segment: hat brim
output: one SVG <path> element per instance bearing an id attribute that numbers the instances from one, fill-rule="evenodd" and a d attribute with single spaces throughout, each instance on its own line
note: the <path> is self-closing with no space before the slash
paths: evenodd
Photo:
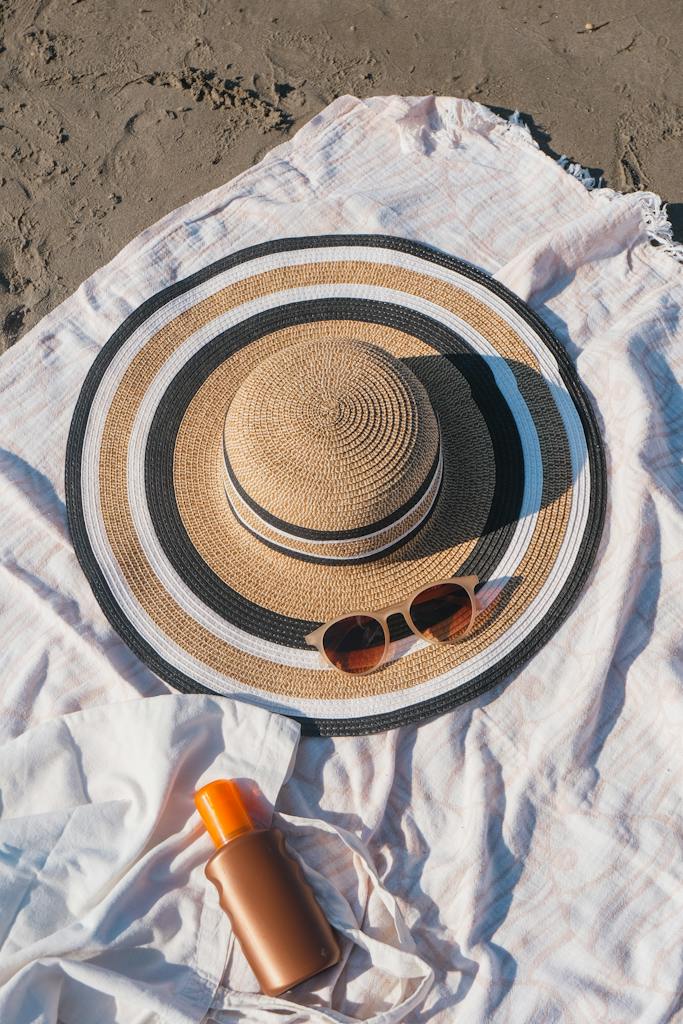
<path id="1" fill-rule="evenodd" d="M 373 731 L 430 716 L 492 686 L 540 647 L 560 624 L 579 591 L 595 554 L 604 514 L 604 462 L 593 413 L 570 362 L 545 325 L 514 295 L 469 265 L 409 241 L 379 236 L 325 236 L 274 241 L 233 255 L 160 293 L 137 310 L 102 349 L 87 379 L 74 416 L 67 454 L 67 503 L 76 551 L 106 614 L 131 647 L 174 687 L 242 696 L 301 718 L 307 730 L 337 734 Z M 328 564 L 291 557 L 249 534 L 227 505 L 220 471 L 223 422 L 232 396 L 257 362 L 280 347 L 319 338 L 368 340 L 406 361 L 426 387 L 440 423 L 444 457 L 443 485 L 428 521 L 407 543 L 365 564 Z M 377 672 L 363 677 L 345 676 L 326 668 L 304 638 L 318 623 L 354 607 L 380 608 L 438 577 L 471 573 L 480 576 L 482 610 L 473 633 L 462 645 L 421 645 L 396 621 L 392 659 Z"/>

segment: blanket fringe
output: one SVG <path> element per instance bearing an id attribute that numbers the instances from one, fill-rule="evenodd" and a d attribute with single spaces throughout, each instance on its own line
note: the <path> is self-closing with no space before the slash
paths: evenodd
<path id="1" fill-rule="evenodd" d="M 564 154 L 557 158 L 557 164 L 582 183 L 587 190 L 599 189 L 603 187 L 603 180 L 602 176 L 596 178 L 591 174 L 589 170 L 578 163 L 570 162 L 569 158 Z"/>
<path id="2" fill-rule="evenodd" d="M 506 121 L 508 133 L 515 136 L 519 140 L 527 143 L 538 150 L 538 143 L 534 140 L 532 135 L 528 126 L 524 121 L 519 111 L 515 110 Z"/>
<path id="3" fill-rule="evenodd" d="M 600 190 L 600 195 L 611 200 L 622 199 L 631 202 L 639 207 L 648 238 L 660 249 L 677 262 L 683 263 L 683 242 L 674 241 L 673 228 L 667 213 L 667 206 L 656 193 L 642 190 L 631 193 L 622 193 L 605 187 L 602 176 L 595 178 L 589 170 L 578 163 L 572 162 L 563 154 L 555 161 L 559 166 L 574 177 L 589 191 Z M 507 120 L 508 130 L 513 131 L 518 138 L 523 137 L 538 149 L 537 143 L 533 140 L 529 127 L 524 121 L 519 111 L 515 110 Z"/>
<path id="4" fill-rule="evenodd" d="M 640 208 L 649 238 L 654 242 L 666 253 L 678 262 L 683 264 L 683 243 L 674 240 L 673 233 L 673 227 L 668 217 L 667 206 L 655 192 L 639 191 L 632 194 Z"/>

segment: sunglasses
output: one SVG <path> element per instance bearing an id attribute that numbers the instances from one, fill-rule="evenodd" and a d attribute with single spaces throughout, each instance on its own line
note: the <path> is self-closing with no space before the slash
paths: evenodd
<path id="1" fill-rule="evenodd" d="M 344 673 L 366 674 L 379 668 L 387 658 L 390 641 L 388 617 L 401 613 L 414 635 L 434 644 L 460 642 L 470 633 L 477 613 L 476 596 L 474 590 L 479 581 L 477 575 L 440 580 L 425 588 L 420 588 L 400 603 L 368 613 L 354 612 L 322 624 L 304 638 L 308 644 L 317 648 L 322 657 L 334 668 Z"/>

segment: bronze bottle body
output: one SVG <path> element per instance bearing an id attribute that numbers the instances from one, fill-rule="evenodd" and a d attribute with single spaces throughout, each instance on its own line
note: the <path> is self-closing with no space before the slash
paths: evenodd
<path id="1" fill-rule="evenodd" d="M 276 829 L 255 829 L 243 833 L 217 850 L 207 864 L 205 871 L 207 877 L 217 888 L 221 905 L 230 918 L 237 939 L 264 993 L 278 996 L 292 987 L 336 963 L 340 955 L 338 943 L 296 861 L 288 854 L 282 833 Z"/>

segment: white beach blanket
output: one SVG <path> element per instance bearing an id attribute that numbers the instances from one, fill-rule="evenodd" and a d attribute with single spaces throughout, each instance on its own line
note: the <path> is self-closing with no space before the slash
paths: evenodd
<path id="1" fill-rule="evenodd" d="M 214 847 L 194 809 L 194 789 L 216 777 L 245 777 L 259 786 L 266 818 L 291 764 L 299 733 L 295 722 L 221 698 L 169 695 L 110 704 L 46 721 L 0 747 L 2 810 L 0 823 L 0 1020 L 5 1024 L 59 1020 L 62 1024 L 159 1021 L 187 1024 L 197 1020 L 212 999 L 223 970 L 230 934 L 228 919 L 208 893 L 203 868 Z"/>
<path id="2" fill-rule="evenodd" d="M 592 190 L 536 148 L 527 131 L 464 99 L 341 98 L 237 179 L 189 203 L 144 232 L 0 359 L 0 1020 L 10 1022 L 166 1021 L 285 1022 L 340 1020 L 610 1024 L 683 1020 L 683 767 L 680 635 L 683 618 L 681 516 L 683 269 L 656 196 Z M 565 344 L 597 408 L 607 452 L 609 483 L 606 529 L 591 581 L 572 614 L 548 646 L 497 690 L 430 723 L 368 737 L 300 740 L 292 773 L 285 784 L 298 731 L 290 723 L 229 700 L 173 696 L 121 642 L 102 614 L 76 561 L 66 527 L 62 462 L 77 393 L 97 352 L 124 318 L 149 295 L 236 249 L 276 237 L 328 232 L 394 233 L 438 247 L 489 272 L 528 302 Z M 199 869 L 211 846 L 189 817 L 191 788 L 214 770 L 256 778 L 314 881 L 326 911 L 346 936 L 342 965 L 281 1001 L 260 997 Z M 122 921 L 108 919 L 109 906 L 128 907 L 131 943 L 116 945 Z M 197 933 L 201 905 L 216 916 L 212 943 Z M 211 742 L 204 753 L 189 723 L 195 715 Z M 257 759 L 244 736 L 264 745 L 265 760 Z M 59 835 L 67 835 L 69 856 L 61 861 Z M 88 889 L 91 864 L 100 888 Z"/>

